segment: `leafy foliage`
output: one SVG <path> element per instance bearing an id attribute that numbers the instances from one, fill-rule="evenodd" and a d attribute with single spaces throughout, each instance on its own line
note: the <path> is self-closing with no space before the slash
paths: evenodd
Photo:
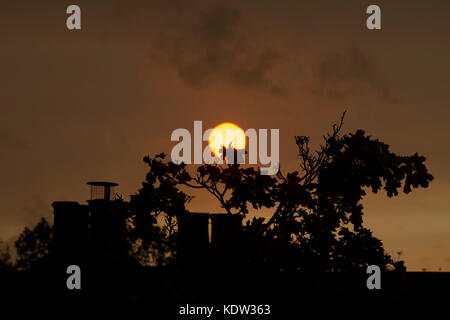
<path id="1" fill-rule="evenodd" d="M 150 169 L 139 192 L 131 197 L 131 212 L 136 237 L 149 244 L 159 241 L 165 243 L 173 242 L 176 236 L 176 217 L 187 213 L 186 204 L 193 198 L 183 192 L 181 188 L 202 189 L 210 193 L 227 213 L 247 216 L 249 208 L 258 209 L 264 208 L 274 210 L 269 219 L 257 218 L 247 222 L 245 229 L 246 239 L 242 245 L 250 263 L 265 268 L 326 271 L 347 270 L 358 270 L 375 263 L 384 269 L 405 269 L 402 261 L 394 261 L 384 250 L 381 241 L 373 236 L 371 231 L 363 226 L 363 206 L 361 202 L 367 190 L 377 193 L 383 190 L 389 198 L 402 192 L 409 193 L 414 188 L 427 187 L 433 178 L 428 172 L 424 163 L 426 158 L 417 154 L 410 156 L 400 156 L 390 151 L 388 145 L 365 134 L 361 129 L 352 134 L 340 135 L 345 112 L 339 123 L 334 125 L 331 132 L 325 136 L 319 151 L 310 151 L 308 136 L 295 136 L 300 158 L 300 170 L 284 174 L 280 171 L 276 176 L 261 175 L 258 169 L 251 167 L 244 168 L 238 164 L 216 165 L 201 165 L 195 174 L 191 174 L 184 163 L 176 164 L 166 161 L 164 154 L 144 158 Z M 155 222 L 162 214 L 166 219 L 166 230 L 160 229 Z"/>
<path id="2" fill-rule="evenodd" d="M 42 218 L 32 230 L 26 227 L 15 242 L 15 246 L 17 253 L 16 267 L 21 270 L 26 270 L 31 268 L 42 259 L 48 256 L 52 237 L 52 228 L 46 219 Z"/>
<path id="3" fill-rule="evenodd" d="M 5 271 L 13 269 L 13 263 L 11 259 L 10 249 L 9 246 L 0 241 L 0 271 Z"/>

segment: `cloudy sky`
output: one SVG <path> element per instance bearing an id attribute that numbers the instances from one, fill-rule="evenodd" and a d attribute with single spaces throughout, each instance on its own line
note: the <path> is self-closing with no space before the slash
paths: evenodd
<path id="1" fill-rule="evenodd" d="M 348 111 L 343 132 L 350 132 L 360 128 L 390 145 L 392 151 L 402 155 L 409 155 L 417 152 L 426 156 L 429 169 L 435 178 L 430 187 L 391 199 L 382 194 L 369 196 L 365 201 L 365 222 L 383 242 L 388 253 L 402 251 L 409 270 L 450 270 L 450 147 L 450 104 L 449 100 L 450 48 L 450 1 L 377 1 L 382 13 L 382 31 L 370 31 L 365 26 L 367 1 L 271 1 L 267 0 L 215 1 L 76 1 L 82 12 L 82 31 L 69 31 L 66 27 L 66 8 L 72 1 L 9 1 L 0 11 L 0 178 L 0 240 L 11 241 L 26 226 L 33 226 L 43 215 L 51 220 L 51 203 L 56 200 L 86 201 L 90 194 L 85 182 L 91 180 L 110 180 L 120 183 L 118 191 L 126 198 L 137 190 L 146 173 L 142 156 L 171 150 L 170 133 L 177 128 L 193 129 L 193 120 L 202 120 L 206 129 L 223 122 L 233 122 L 244 128 L 280 128 L 281 166 L 292 171 L 298 166 L 293 135 L 309 135 L 315 147 L 344 110 Z M 215 203 L 206 196 L 200 196 L 192 204 L 192 210 L 211 211 Z"/>

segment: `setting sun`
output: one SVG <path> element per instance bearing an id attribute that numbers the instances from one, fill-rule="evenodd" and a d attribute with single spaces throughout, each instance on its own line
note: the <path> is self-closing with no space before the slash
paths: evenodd
<path id="1" fill-rule="evenodd" d="M 209 137 L 209 146 L 213 153 L 217 156 L 222 154 L 223 147 L 232 147 L 236 149 L 245 149 L 246 140 L 244 131 L 238 126 L 232 123 L 222 123 L 214 128 L 211 133 Z"/>

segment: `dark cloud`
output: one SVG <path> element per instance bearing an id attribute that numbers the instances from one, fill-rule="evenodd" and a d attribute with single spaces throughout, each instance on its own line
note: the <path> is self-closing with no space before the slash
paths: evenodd
<path id="1" fill-rule="evenodd" d="M 278 51 L 270 46 L 253 43 L 251 37 L 244 31 L 239 10 L 235 8 L 214 8 L 196 15 L 194 19 L 177 23 L 173 26 L 168 28 L 160 34 L 159 48 L 175 67 L 179 75 L 185 82 L 194 87 L 200 88 L 215 82 L 226 82 L 234 86 L 256 88 L 264 88 L 277 94 L 283 90 L 279 85 L 273 83 L 269 78 L 268 73 L 280 59 L 280 55 Z"/>
<path id="2" fill-rule="evenodd" d="M 374 63 L 364 52 L 354 47 L 343 53 L 332 53 L 328 54 L 318 61 L 316 68 L 317 76 L 317 82 L 315 88 L 313 89 L 314 93 L 331 98 L 347 98 L 352 95 L 357 91 L 366 90 L 371 90 L 381 97 L 387 100 L 394 100 L 390 93 L 389 87 L 385 80 L 380 76 Z"/>

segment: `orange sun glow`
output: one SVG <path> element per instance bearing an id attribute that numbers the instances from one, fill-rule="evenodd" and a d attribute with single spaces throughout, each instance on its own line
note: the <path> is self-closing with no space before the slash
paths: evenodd
<path id="1" fill-rule="evenodd" d="M 238 126 L 232 123 L 222 123 L 214 128 L 209 136 L 209 145 L 214 155 L 219 156 L 222 154 L 223 147 L 232 147 L 237 150 L 241 149 L 245 149 L 246 140 L 244 131 Z"/>

